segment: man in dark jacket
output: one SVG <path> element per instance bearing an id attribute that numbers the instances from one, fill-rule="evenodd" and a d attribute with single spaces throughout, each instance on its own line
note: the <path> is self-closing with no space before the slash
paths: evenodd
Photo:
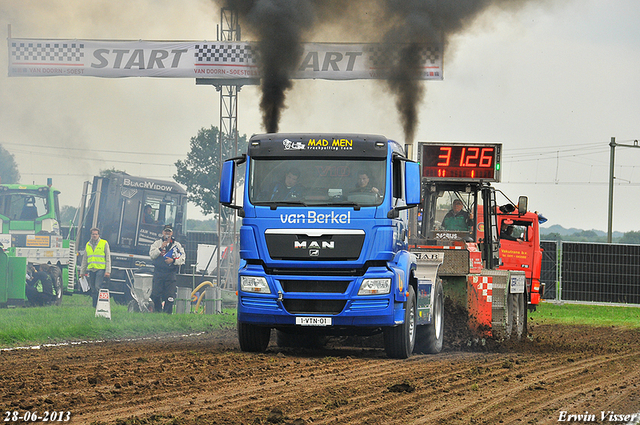
<path id="1" fill-rule="evenodd" d="M 53 287 L 53 283 L 51 277 L 48 273 L 48 265 L 44 264 L 37 269 L 29 263 L 26 278 L 26 295 L 28 300 L 31 305 L 44 306 L 50 304 L 55 298 Z"/>
<path id="2" fill-rule="evenodd" d="M 151 297 L 154 304 L 154 311 L 159 312 L 163 311 L 170 314 L 173 312 L 173 306 L 176 294 L 176 275 L 180 265 L 184 264 L 186 259 L 185 252 L 181 244 L 173 238 L 173 230 L 171 225 L 165 225 L 163 229 L 163 235 L 162 239 L 157 240 L 151 245 L 149 254 L 154 266 Z M 164 301 L 164 307 L 161 305 Z"/>
<path id="3" fill-rule="evenodd" d="M 376 194 L 380 195 L 380 191 L 378 188 L 374 187 L 369 177 L 369 172 L 365 171 L 366 170 L 362 170 L 358 172 L 358 179 L 356 184 L 356 188 L 350 192 L 372 192 Z"/>
<path id="4" fill-rule="evenodd" d="M 290 201 L 301 200 L 303 197 L 303 192 L 304 188 L 299 184 L 300 170 L 294 167 L 288 170 L 284 177 L 283 181 L 276 184 L 273 189 L 269 198 L 272 201 Z"/>

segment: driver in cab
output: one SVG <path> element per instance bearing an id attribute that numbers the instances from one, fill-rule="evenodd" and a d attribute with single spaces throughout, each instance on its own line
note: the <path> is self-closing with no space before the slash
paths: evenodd
<path id="1" fill-rule="evenodd" d="M 452 208 L 445 216 L 442 223 L 445 230 L 458 231 L 469 231 L 473 224 L 473 214 L 463 210 L 463 202 L 459 199 L 455 199 L 452 204 Z"/>
<path id="2" fill-rule="evenodd" d="M 300 176 L 300 170 L 294 167 L 288 169 L 283 180 L 275 185 L 269 199 L 271 201 L 280 201 L 299 200 L 303 198 L 303 187 L 298 180 Z"/>

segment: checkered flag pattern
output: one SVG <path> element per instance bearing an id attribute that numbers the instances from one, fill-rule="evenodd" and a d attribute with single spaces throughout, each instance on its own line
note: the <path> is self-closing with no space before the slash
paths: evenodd
<path id="1" fill-rule="evenodd" d="M 388 49 L 381 45 L 374 45 L 372 46 L 365 46 L 364 49 L 368 63 L 375 68 L 380 68 L 387 67 L 397 62 L 399 58 L 399 53 L 401 49 Z M 426 66 L 433 65 L 441 59 L 440 49 L 436 46 L 423 46 L 419 48 L 419 54 L 421 58 L 421 65 Z"/>
<path id="2" fill-rule="evenodd" d="M 478 292 L 482 294 L 482 297 L 486 299 L 486 302 L 491 303 L 492 301 L 492 290 L 493 286 L 492 281 L 492 277 L 486 276 L 481 276 L 474 279 L 474 284 Z"/>
<path id="3" fill-rule="evenodd" d="M 253 47 L 247 44 L 223 44 L 216 43 L 212 44 L 195 44 L 195 55 L 196 63 L 219 63 L 245 65 L 256 65 L 256 53 Z"/>
<path id="4" fill-rule="evenodd" d="M 84 57 L 84 44 L 72 42 L 11 42 L 11 54 L 14 62 L 29 61 L 61 63 L 76 63 L 81 62 Z"/>

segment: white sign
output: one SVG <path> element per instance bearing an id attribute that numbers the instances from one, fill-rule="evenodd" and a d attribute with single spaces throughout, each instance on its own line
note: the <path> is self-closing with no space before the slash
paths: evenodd
<path id="1" fill-rule="evenodd" d="M 515 275 L 513 273 L 510 277 L 510 288 L 509 293 L 514 294 L 519 293 L 517 294 L 524 293 L 525 289 L 525 282 L 526 278 L 524 274 L 519 274 Z"/>
<path id="2" fill-rule="evenodd" d="M 96 306 L 95 317 L 103 317 L 111 319 L 110 296 L 109 289 L 100 289 L 98 296 L 97 302 Z"/>
<path id="3" fill-rule="evenodd" d="M 20 39 L 9 38 L 8 43 L 10 77 L 43 76 L 89 76 L 110 78 L 136 77 L 204 78 L 211 79 L 234 80 L 235 84 L 255 84 L 260 77 L 258 46 L 253 42 L 181 42 L 119 41 Z M 383 79 L 390 64 L 396 61 L 403 45 L 305 43 L 302 58 L 293 79 L 306 79 L 350 80 L 355 79 Z M 420 45 L 419 52 L 421 63 L 422 79 L 442 80 L 442 45 Z"/>

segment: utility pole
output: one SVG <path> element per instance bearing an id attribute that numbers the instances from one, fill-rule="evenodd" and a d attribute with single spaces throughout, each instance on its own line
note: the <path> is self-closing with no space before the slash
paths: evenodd
<path id="1" fill-rule="evenodd" d="M 613 212 L 613 201 L 614 175 L 615 147 L 616 146 L 615 137 L 611 137 L 610 146 L 610 165 L 609 188 L 608 213 L 608 222 L 607 243 L 612 243 L 612 234 Z"/>
<path id="2" fill-rule="evenodd" d="M 611 137 L 611 140 L 609 144 L 611 148 L 610 153 L 610 165 L 609 188 L 608 216 L 608 224 L 607 243 L 612 243 L 613 215 L 613 194 L 615 174 L 614 172 L 615 152 L 615 147 L 618 146 L 636 148 L 640 148 L 638 140 L 634 140 L 632 145 L 616 143 L 615 137 Z"/>

